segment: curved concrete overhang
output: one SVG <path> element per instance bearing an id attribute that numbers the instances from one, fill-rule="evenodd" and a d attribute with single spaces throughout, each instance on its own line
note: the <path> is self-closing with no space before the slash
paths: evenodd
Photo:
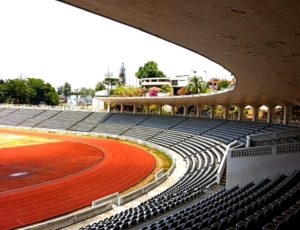
<path id="1" fill-rule="evenodd" d="M 94 0 L 63 0 L 61 1 L 88 11 L 131 26 L 182 46 L 206 57 L 220 64 L 232 72 L 237 79 L 237 84 L 234 90 L 223 94 L 177 98 L 105 98 L 106 101 L 122 102 L 126 101 L 134 104 L 150 103 L 154 100 L 161 100 L 160 104 L 173 104 L 174 100 L 188 104 L 201 104 L 272 105 L 283 104 L 281 105 L 300 104 L 300 1 L 294 0 L 241 1 L 237 0 L 227 1 L 212 0 L 208 1 L 186 0 L 115 0 L 111 1 L 105 0 L 100 1 Z"/>

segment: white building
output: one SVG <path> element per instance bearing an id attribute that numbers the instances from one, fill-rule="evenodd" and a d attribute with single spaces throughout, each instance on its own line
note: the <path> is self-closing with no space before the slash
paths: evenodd
<path id="1" fill-rule="evenodd" d="M 174 94 L 181 88 L 187 86 L 187 85 L 189 81 L 190 75 L 179 75 L 174 77 L 156 78 L 145 78 L 140 80 L 140 83 L 141 87 L 146 88 L 156 87 L 160 88 L 164 85 L 168 85 L 172 87 L 173 89 Z"/>

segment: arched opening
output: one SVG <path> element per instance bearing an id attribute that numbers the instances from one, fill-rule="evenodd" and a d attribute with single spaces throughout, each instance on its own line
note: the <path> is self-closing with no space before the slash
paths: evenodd
<path id="1" fill-rule="evenodd" d="M 299 127 L 300 123 L 300 106 L 298 105 L 296 105 L 292 107 L 291 115 L 290 124 L 294 125 L 298 125 Z"/>
<path id="2" fill-rule="evenodd" d="M 266 105 L 263 105 L 258 108 L 257 121 L 263 122 L 267 122 L 268 117 L 269 109 Z"/>
<path id="3" fill-rule="evenodd" d="M 213 118 L 219 119 L 223 119 L 225 114 L 225 110 L 223 106 L 221 105 L 216 105 L 214 108 L 213 114 Z"/>
<path id="4" fill-rule="evenodd" d="M 233 120 L 239 120 L 239 107 L 234 105 L 230 105 L 228 108 L 228 118 L 226 119 Z"/>
<path id="5" fill-rule="evenodd" d="M 277 105 L 276 107 L 275 105 L 274 112 L 274 123 L 277 124 L 282 124 L 283 122 L 283 106 L 281 105 Z"/>
<path id="6" fill-rule="evenodd" d="M 252 121 L 255 115 L 254 109 L 253 106 L 249 105 L 246 105 L 243 109 L 242 119 L 244 120 L 251 121 Z"/>
<path id="7" fill-rule="evenodd" d="M 211 106 L 206 105 L 202 105 L 204 106 L 201 106 L 201 111 L 199 112 L 201 112 L 200 116 L 202 117 L 200 118 L 210 118 L 211 110 Z"/>
<path id="8" fill-rule="evenodd" d="M 155 104 L 151 104 L 150 106 L 149 104 L 148 110 L 148 114 L 151 115 L 159 115 L 159 105 Z"/>
<path id="9" fill-rule="evenodd" d="M 179 115 L 183 116 L 184 114 L 184 106 L 182 105 L 176 105 L 174 111 L 174 115 Z"/>
<path id="10" fill-rule="evenodd" d="M 133 113 L 134 111 L 134 105 L 129 104 L 125 104 L 123 109 L 124 113 Z"/>
<path id="11" fill-rule="evenodd" d="M 172 115 L 172 106 L 167 104 L 163 105 L 162 106 L 161 111 L 161 115 Z"/>
<path id="12" fill-rule="evenodd" d="M 197 107 L 193 105 L 191 105 L 187 107 L 187 116 L 191 117 L 195 117 L 197 114 Z"/>
<path id="13" fill-rule="evenodd" d="M 119 104 L 114 103 L 110 104 L 110 111 L 113 113 L 119 113 L 121 110 L 121 105 Z"/>
<path id="14" fill-rule="evenodd" d="M 147 110 L 146 106 L 141 104 L 142 105 L 137 105 L 136 108 L 136 113 L 142 114 L 146 114 Z"/>

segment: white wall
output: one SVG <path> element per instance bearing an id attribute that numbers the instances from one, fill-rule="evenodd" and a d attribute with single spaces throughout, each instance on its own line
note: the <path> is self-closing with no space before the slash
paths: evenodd
<path id="1" fill-rule="evenodd" d="M 276 176 L 281 173 L 289 174 L 297 169 L 300 170 L 300 144 L 281 145 L 278 146 L 284 146 L 288 150 L 291 145 L 291 153 L 279 154 L 278 155 L 277 146 L 260 147 L 250 148 L 244 148 L 245 151 L 241 150 L 241 156 L 232 157 L 233 153 L 238 150 L 229 150 L 227 160 L 227 170 L 226 187 L 231 188 L 236 185 L 244 185 L 251 181 L 257 182 L 266 177 L 272 178 Z"/>

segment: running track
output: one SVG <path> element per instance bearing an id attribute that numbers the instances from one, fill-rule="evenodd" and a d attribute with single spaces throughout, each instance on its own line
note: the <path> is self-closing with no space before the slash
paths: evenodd
<path id="1" fill-rule="evenodd" d="M 0 171 L 0 181 L 2 192 L 0 190 L 0 229 L 9 229 L 31 224 L 70 212 L 83 207 L 89 206 L 93 200 L 117 192 L 123 191 L 135 184 L 150 174 L 155 165 L 155 159 L 149 154 L 140 148 L 114 140 L 74 136 L 32 132 L 28 132 L 0 129 L 0 133 L 7 133 L 31 136 L 35 136 L 59 139 L 61 142 L 35 145 L 5 149 L 0 149 Z M 12 182 L 10 178 L 4 174 L 11 174 L 16 168 L 18 164 L 22 165 L 21 169 L 30 172 L 26 176 Z"/>

